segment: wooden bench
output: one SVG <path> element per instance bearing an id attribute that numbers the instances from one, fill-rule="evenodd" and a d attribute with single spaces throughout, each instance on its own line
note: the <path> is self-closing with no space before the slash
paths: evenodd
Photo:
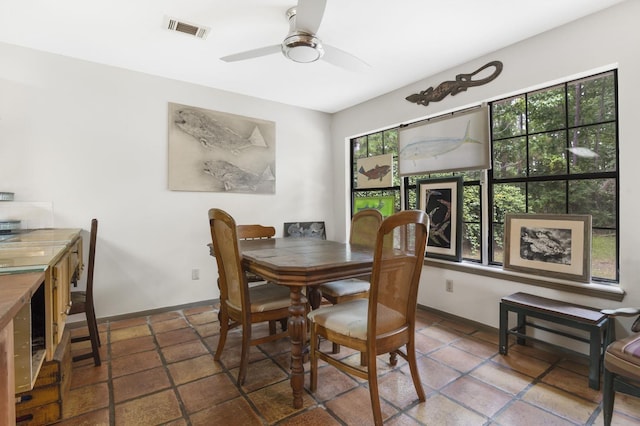
<path id="1" fill-rule="evenodd" d="M 505 356 L 508 350 L 508 335 L 515 335 L 517 344 L 525 344 L 527 339 L 551 345 L 565 352 L 569 352 L 589 359 L 589 386 L 594 389 L 599 390 L 600 386 L 600 376 L 602 364 L 602 358 L 607 343 L 613 340 L 613 330 L 606 329 L 609 321 L 607 316 L 596 309 L 541 297 L 525 293 L 516 293 L 502 298 L 500 303 L 499 352 Z M 527 326 L 590 344 L 589 345 L 589 355 L 577 352 L 564 347 L 535 338 L 526 334 Z M 531 317 L 586 331 L 590 334 L 587 338 L 527 321 L 527 317 Z M 517 313 L 517 325 L 510 329 L 508 325 L 508 316 L 509 312 Z"/>

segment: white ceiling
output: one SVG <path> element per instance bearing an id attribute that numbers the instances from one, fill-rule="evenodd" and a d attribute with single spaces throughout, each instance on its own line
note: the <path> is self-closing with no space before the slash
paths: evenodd
<path id="1" fill-rule="evenodd" d="M 328 0 L 323 20 L 318 33 L 323 42 L 354 54 L 372 66 L 365 72 L 346 71 L 323 61 L 306 64 L 293 63 L 279 54 L 227 64 L 220 57 L 251 49 L 280 43 L 289 31 L 285 13 L 298 0 L 0 0 L 0 41 L 91 61 L 331 113 L 362 102 L 581 17 L 609 7 L 624 0 Z M 205 40 L 166 30 L 163 25 L 165 15 L 212 29 Z"/>

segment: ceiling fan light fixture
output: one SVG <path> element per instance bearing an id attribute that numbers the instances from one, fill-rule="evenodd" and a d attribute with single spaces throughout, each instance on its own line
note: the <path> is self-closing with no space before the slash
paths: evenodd
<path id="1" fill-rule="evenodd" d="M 290 35 L 282 42 L 282 53 L 288 58 L 299 63 L 309 63 L 314 62 L 320 59 L 324 53 L 324 50 L 320 40 L 315 36 L 299 32 Z"/>

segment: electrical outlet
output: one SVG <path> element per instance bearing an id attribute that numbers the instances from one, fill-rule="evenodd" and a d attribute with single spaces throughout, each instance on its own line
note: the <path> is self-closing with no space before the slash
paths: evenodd
<path id="1" fill-rule="evenodd" d="M 446 291 L 449 292 L 453 292 L 453 280 L 448 279 L 445 281 L 446 287 Z"/>
<path id="2" fill-rule="evenodd" d="M 199 269 L 192 269 L 192 280 L 199 280 L 200 278 L 200 273 Z"/>

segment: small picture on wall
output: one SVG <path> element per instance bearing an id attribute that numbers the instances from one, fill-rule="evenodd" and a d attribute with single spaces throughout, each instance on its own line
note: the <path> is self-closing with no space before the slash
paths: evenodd
<path id="1" fill-rule="evenodd" d="M 169 190 L 253 193 L 275 193 L 275 123 L 268 121 L 173 103 L 168 104 Z"/>
<path id="2" fill-rule="evenodd" d="M 388 187 L 392 186 L 393 166 L 393 154 L 385 154 L 376 156 L 358 159 L 356 164 L 357 170 L 357 188 L 375 188 Z"/>
<path id="3" fill-rule="evenodd" d="M 385 218 L 392 215 L 395 209 L 395 196 L 383 196 L 381 197 L 355 197 L 353 203 L 353 212 L 354 214 L 362 210 L 367 209 L 375 209 L 379 211 L 382 215 Z"/>
<path id="4" fill-rule="evenodd" d="M 305 238 L 326 239 L 325 224 L 323 221 L 317 221 L 315 222 L 288 222 L 284 223 L 283 237 L 288 238 Z"/>

